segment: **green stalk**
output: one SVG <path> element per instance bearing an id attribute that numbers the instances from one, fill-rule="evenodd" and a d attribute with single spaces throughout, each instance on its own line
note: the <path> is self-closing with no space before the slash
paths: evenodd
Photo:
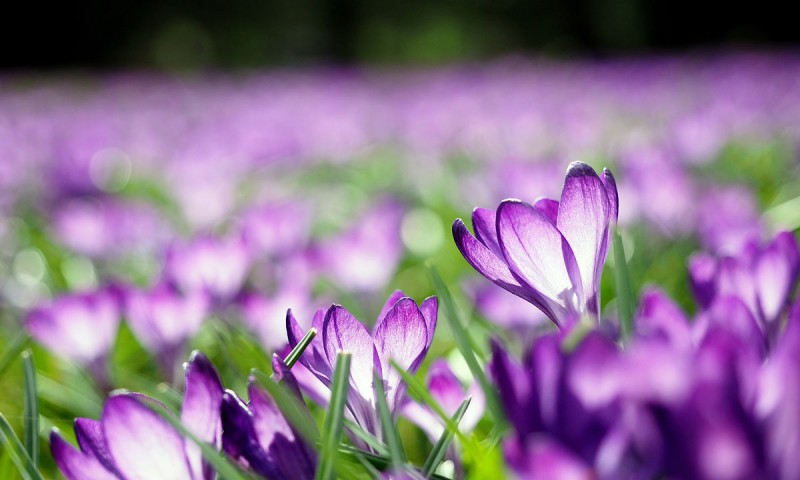
<path id="1" fill-rule="evenodd" d="M 332 385 L 330 402 L 326 413 L 323 431 L 321 455 L 316 475 L 316 480 L 332 480 L 336 478 L 336 466 L 338 462 L 339 444 L 344 428 L 344 412 L 349 388 L 350 368 L 352 356 L 350 352 L 340 351 L 337 356 Z"/>

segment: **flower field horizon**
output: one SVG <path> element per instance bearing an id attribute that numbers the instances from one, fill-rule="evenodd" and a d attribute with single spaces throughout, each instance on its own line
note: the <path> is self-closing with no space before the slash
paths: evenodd
<path id="1" fill-rule="evenodd" d="M 725 54 L 560 61 L 519 57 L 434 68 L 303 68 L 178 76 L 141 72 L 0 75 L 0 428 L 0 478 L 135 479 L 291 478 L 786 479 L 800 478 L 794 455 L 800 446 L 800 301 L 795 297 L 800 273 L 800 54 L 734 52 Z"/>

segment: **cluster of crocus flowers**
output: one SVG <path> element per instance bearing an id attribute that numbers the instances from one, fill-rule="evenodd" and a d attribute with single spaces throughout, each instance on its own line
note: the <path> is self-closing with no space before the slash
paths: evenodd
<path id="1" fill-rule="evenodd" d="M 617 220 L 618 200 L 615 179 L 608 170 L 604 170 L 602 178 L 589 166 L 579 161 L 569 165 L 560 202 L 542 197 L 531 204 L 518 200 L 505 200 L 493 211 L 481 208 L 474 209 L 472 219 L 475 236 L 470 233 L 462 220 L 458 218 L 453 225 L 453 235 L 457 246 L 467 261 L 484 276 L 512 293 L 525 299 L 537 307 L 557 325 L 562 327 L 581 317 L 588 316 L 597 320 L 600 312 L 598 285 L 609 245 L 609 229 Z"/>
<path id="2" fill-rule="evenodd" d="M 333 305 L 322 315 L 317 313 L 312 324 L 321 334 L 321 338 L 313 341 L 300 361 L 327 389 L 331 386 L 337 354 L 341 351 L 351 352 L 353 358 L 347 404 L 347 415 L 363 429 L 380 437 L 380 424 L 375 396 L 374 373 L 383 381 L 387 405 L 393 415 L 404 400 L 405 389 L 403 382 L 392 361 L 405 371 L 413 374 L 418 369 L 432 342 L 437 320 L 438 304 L 436 297 L 430 297 L 418 305 L 400 291 L 396 291 L 389 297 L 380 314 L 372 332 L 341 305 Z M 304 333 L 290 310 L 287 314 L 287 334 L 292 347 L 298 344 Z M 311 391 L 318 390 L 314 385 L 303 385 Z"/>

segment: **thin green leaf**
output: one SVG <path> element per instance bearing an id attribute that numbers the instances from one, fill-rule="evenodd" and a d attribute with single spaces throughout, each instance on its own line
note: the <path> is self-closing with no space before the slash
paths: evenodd
<path id="1" fill-rule="evenodd" d="M 454 435 L 449 429 L 444 430 L 424 463 L 422 470 L 423 475 L 427 478 L 431 478 L 431 476 L 439 465 L 444 457 L 447 449 L 452 441 Z M 471 397 L 467 397 L 461 404 L 455 413 L 451 418 L 452 422 L 457 425 L 463 417 L 471 401 Z"/>
<path id="2" fill-rule="evenodd" d="M 300 436 L 304 438 L 309 445 L 316 445 L 320 440 L 320 434 L 317 425 L 303 401 L 287 390 L 285 386 L 277 382 L 264 373 L 257 370 L 251 370 L 251 375 L 255 378 L 259 385 L 266 389 L 279 409 L 286 419 L 295 429 Z"/>
<path id="3" fill-rule="evenodd" d="M 18 471 L 24 480 L 42 480 L 43 478 L 36 467 L 17 436 L 4 416 L 0 412 L 0 439 L 17 467 Z"/>
<path id="4" fill-rule="evenodd" d="M 635 308 L 635 301 L 628 268 L 625 256 L 623 243 L 618 228 L 615 228 L 613 234 L 613 244 L 614 266 L 615 279 L 617 299 L 617 308 L 619 316 L 622 339 L 625 340 L 630 337 L 633 330 L 633 319 Z"/>
<path id="5" fill-rule="evenodd" d="M 224 453 L 220 452 L 212 445 L 203 441 L 195 436 L 190 430 L 186 428 L 178 417 L 156 402 L 147 402 L 146 405 L 158 414 L 164 419 L 183 436 L 187 438 L 197 445 L 201 451 L 203 457 L 214 469 L 220 477 L 226 480 L 254 480 L 254 477 L 242 471 L 235 465 L 228 460 Z"/>
<path id="6" fill-rule="evenodd" d="M 356 457 L 358 462 L 363 466 L 365 462 L 372 466 L 376 471 L 385 471 L 391 467 L 391 460 L 389 457 L 378 455 L 347 445 L 340 446 L 339 451 L 342 455 Z M 433 474 L 429 477 L 433 480 L 451 480 L 438 474 Z M 374 470 L 368 468 L 369 472 Z M 410 471 L 408 468 L 406 472 Z"/>
<path id="7" fill-rule="evenodd" d="M 389 453 L 387 445 L 368 432 L 359 425 L 345 418 L 345 424 L 348 430 L 365 443 L 376 452 L 381 455 L 388 455 Z"/>
<path id="8" fill-rule="evenodd" d="M 292 368 L 315 337 L 317 333 L 316 328 L 311 327 L 299 342 L 284 359 L 284 362 L 288 368 Z"/>
<path id="9" fill-rule="evenodd" d="M 337 359 L 332 383 L 331 398 L 325 418 L 323 433 L 321 456 L 316 475 L 316 480 L 331 480 L 335 478 L 335 470 L 337 462 L 339 442 L 344 428 L 344 412 L 349 388 L 350 368 L 352 356 L 349 352 L 340 351 L 337 355 Z"/>
<path id="10" fill-rule="evenodd" d="M 29 341 L 29 337 L 24 333 L 18 333 L 6 346 L 1 356 L 0 354 L 0 376 L 2 376 L 11 364 L 26 347 Z"/>
<path id="11" fill-rule="evenodd" d="M 446 316 L 457 346 L 472 374 L 478 381 L 484 393 L 488 409 L 492 414 L 496 422 L 505 422 L 496 392 L 477 360 L 468 334 L 463 325 L 456 305 L 449 290 L 434 266 L 430 264 L 429 272 L 436 294 L 445 306 Z"/>
<path id="12" fill-rule="evenodd" d="M 24 372 L 24 421 L 25 425 L 24 430 L 24 444 L 27 452 L 34 466 L 38 466 L 39 448 L 39 424 L 38 401 L 36 382 L 36 372 L 33 357 L 30 350 L 22 353 Z"/>
<path id="13" fill-rule="evenodd" d="M 390 411 L 386 397 L 383 380 L 377 371 L 373 370 L 373 385 L 375 398 L 383 432 L 383 436 L 388 448 L 391 461 L 394 469 L 400 469 L 407 459 L 397 430 L 395 422 Z"/>

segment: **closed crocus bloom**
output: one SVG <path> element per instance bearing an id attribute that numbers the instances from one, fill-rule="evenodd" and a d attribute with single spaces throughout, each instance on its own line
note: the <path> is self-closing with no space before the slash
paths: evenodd
<path id="1" fill-rule="evenodd" d="M 199 447 L 190 440 L 184 437 L 166 420 L 147 405 L 155 401 L 141 394 L 124 393 L 111 396 L 105 403 L 100 420 L 78 418 L 75 422 L 75 431 L 79 446 L 79 450 L 68 443 L 54 430 L 51 434 L 51 451 L 58 467 L 68 480 L 98 480 L 111 479 L 134 480 L 212 480 L 216 474 L 203 459 Z M 222 432 L 220 413 L 223 391 L 215 369 L 205 356 L 196 352 L 186 367 L 186 388 L 181 416 L 182 424 L 200 440 L 220 449 Z"/>
<path id="2" fill-rule="evenodd" d="M 389 409 L 394 413 L 404 398 L 405 390 L 400 375 L 390 363 L 392 359 L 405 370 L 413 374 L 423 360 L 432 341 L 435 329 L 438 309 L 437 297 L 430 297 L 418 306 L 410 297 L 405 297 L 401 291 L 396 291 L 388 299 L 371 334 L 365 326 L 342 306 L 332 305 L 325 314 L 321 326 L 322 336 L 314 339 L 300 360 L 325 386 L 330 387 L 338 351 L 348 351 L 353 355 L 347 406 L 347 414 L 364 429 L 373 433 L 380 432 L 373 387 L 373 370 L 383 379 Z M 298 343 L 304 332 L 289 311 L 287 315 L 287 333 L 292 348 Z"/>
<path id="3" fill-rule="evenodd" d="M 250 401 L 246 404 L 232 391 L 226 391 L 222 402 L 223 447 L 226 453 L 254 472 L 271 480 L 310 480 L 314 478 L 317 462 L 316 455 L 284 417 L 271 397 L 251 380 L 248 392 Z M 273 367 L 276 378 L 289 388 L 298 398 L 302 398 L 297 382 L 292 373 L 279 357 L 273 356 Z"/>
<path id="4" fill-rule="evenodd" d="M 560 202 L 544 198 L 537 200 L 533 205 L 517 200 L 506 200 L 494 211 L 478 208 L 473 211 L 473 225 L 475 236 L 470 233 L 462 220 L 458 218 L 453 225 L 453 233 L 456 244 L 467 261 L 484 276 L 509 291 L 527 300 L 547 315 L 556 325 L 563 326 L 575 317 L 590 316 L 596 319 L 599 315 L 599 296 L 598 287 L 608 248 L 610 225 L 617 220 L 618 202 L 615 181 L 609 170 L 604 170 L 602 179 L 589 165 L 575 161 L 568 168 Z"/>
<path id="5" fill-rule="evenodd" d="M 174 245 L 168 250 L 165 265 L 165 278 L 175 285 L 183 292 L 205 292 L 218 302 L 228 302 L 240 291 L 250 268 L 250 260 L 247 247 L 243 239 L 235 237 L 222 239 L 209 236 L 200 236 L 187 243 Z"/>
<path id="6" fill-rule="evenodd" d="M 28 313 L 25 322 L 25 327 L 34 339 L 58 355 L 88 368 L 100 383 L 106 386 L 107 378 L 105 367 L 105 361 L 115 341 L 121 315 L 119 297 L 113 286 L 92 292 L 67 294 L 56 298 L 48 304 L 35 308 Z"/>
<path id="7" fill-rule="evenodd" d="M 178 360 L 183 354 L 182 350 L 187 341 L 197 333 L 206 317 L 209 309 L 209 302 L 204 292 L 190 292 L 184 295 L 167 285 L 160 285 L 150 290 L 129 290 L 126 295 L 126 316 L 131 329 L 143 346 L 155 355 L 164 370 L 170 376 Z"/>

